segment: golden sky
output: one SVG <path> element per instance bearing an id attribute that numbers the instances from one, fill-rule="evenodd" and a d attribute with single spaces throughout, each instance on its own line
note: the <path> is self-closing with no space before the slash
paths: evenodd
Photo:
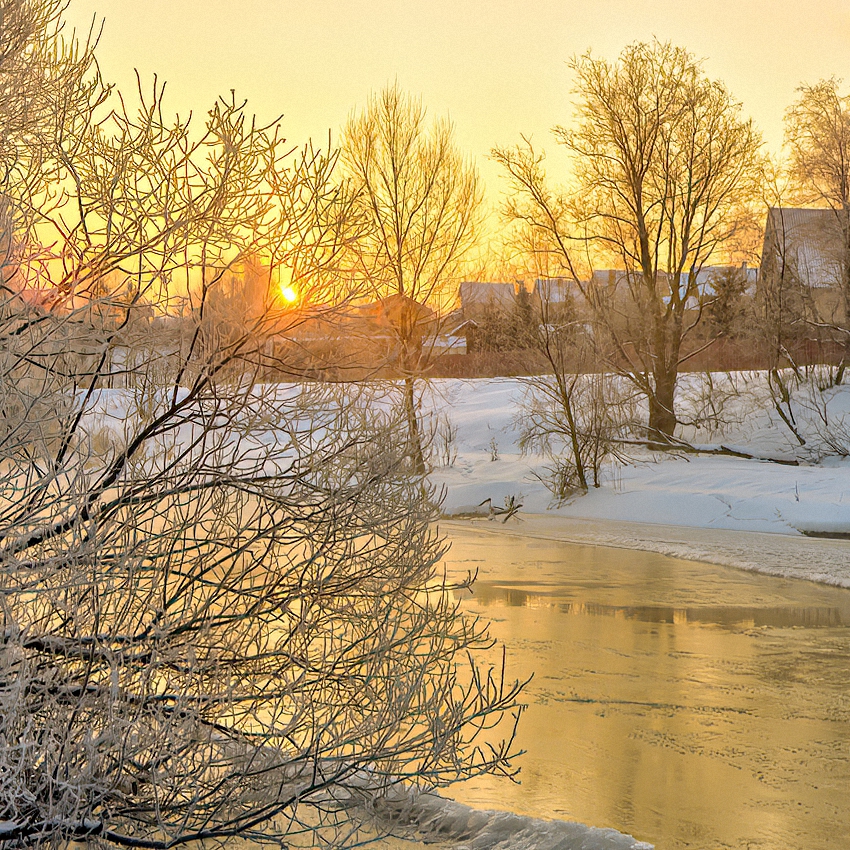
<path id="1" fill-rule="evenodd" d="M 590 48 L 599 55 L 614 59 L 625 44 L 654 37 L 684 46 L 704 60 L 709 75 L 722 79 L 759 126 L 772 150 L 782 145 L 782 115 L 800 83 L 834 75 L 850 79 L 850 0 L 517 0 L 160 0 L 73 0 L 68 20 L 85 30 L 95 12 L 106 20 L 99 55 L 105 76 L 125 88 L 133 84 L 134 67 L 149 81 L 154 72 L 167 81 L 172 110 L 204 112 L 215 97 L 234 88 L 264 120 L 283 113 L 290 140 L 326 139 L 371 92 L 396 79 L 403 88 L 422 97 L 431 113 L 451 116 L 460 146 L 475 158 L 494 197 L 499 188 L 497 170 L 485 157 L 494 144 L 513 144 L 523 132 L 557 158 L 548 128 L 569 121 L 571 85 L 567 59 Z"/>

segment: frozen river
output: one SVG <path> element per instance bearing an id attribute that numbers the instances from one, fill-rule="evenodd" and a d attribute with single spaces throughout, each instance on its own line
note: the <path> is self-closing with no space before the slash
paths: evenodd
<path id="1" fill-rule="evenodd" d="M 493 635 L 508 645 L 508 675 L 522 678 L 533 672 L 518 743 L 523 749 L 521 786 L 487 778 L 453 790 L 451 795 L 471 805 L 613 827 L 666 850 L 734 848 L 833 850 L 850 834 L 850 590 L 670 558 L 658 554 L 522 538 L 480 524 L 467 530 L 452 525 L 449 570 L 480 570 L 474 596 L 464 602 L 466 609 L 491 619 Z"/>

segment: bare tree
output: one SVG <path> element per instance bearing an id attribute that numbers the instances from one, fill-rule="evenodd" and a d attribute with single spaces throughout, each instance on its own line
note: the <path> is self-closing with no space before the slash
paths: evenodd
<path id="1" fill-rule="evenodd" d="M 830 259 L 839 269 L 836 287 L 840 295 L 841 309 L 838 314 L 818 318 L 841 331 L 846 350 L 835 380 L 840 383 L 850 357 L 850 254 L 850 96 L 840 94 L 840 80 L 831 78 L 812 85 L 802 85 L 798 90 L 800 97 L 786 112 L 786 138 L 791 154 L 791 176 L 796 185 L 799 200 L 806 204 L 826 205 L 831 209 L 838 238 L 838 249 Z"/>
<path id="2" fill-rule="evenodd" d="M 554 136 L 572 153 L 575 187 L 569 196 L 548 188 L 542 158 L 528 143 L 512 149 L 496 149 L 492 155 L 504 168 L 515 191 L 508 213 L 538 231 L 565 274 L 579 286 L 609 346 L 605 356 L 637 385 L 649 401 L 649 434 L 654 441 L 668 442 L 676 426 L 674 395 L 680 364 L 692 354 L 682 344 L 701 318 L 699 271 L 736 234 L 736 209 L 750 199 L 757 176 L 758 136 L 722 83 L 707 79 L 699 62 L 686 51 L 664 42 L 631 44 L 614 64 L 587 54 L 571 62 L 577 79 L 578 121 L 574 128 L 556 127 Z M 607 260 L 622 269 L 609 284 L 583 280 L 582 267 Z"/>
<path id="3" fill-rule="evenodd" d="M 454 297 L 465 257 L 475 241 L 481 197 L 476 170 L 455 149 L 451 124 L 443 119 L 429 124 L 421 101 L 405 94 L 395 84 L 372 96 L 364 110 L 350 118 L 342 138 L 342 161 L 352 182 L 364 230 L 354 246 L 355 272 L 365 285 L 364 293 L 390 301 L 390 322 L 397 340 L 396 369 L 404 381 L 403 392 L 410 428 L 411 456 L 415 470 L 424 473 L 425 465 L 416 410 L 415 378 L 427 370 L 432 350 L 424 336 L 434 334 L 433 321 L 425 308 L 442 311 Z"/>
<path id="4" fill-rule="evenodd" d="M 600 487 L 605 463 L 626 462 L 625 446 L 632 438 L 636 420 L 634 392 L 624 391 L 623 379 L 611 373 L 580 370 L 588 364 L 576 331 L 570 325 L 550 325 L 541 332 L 540 346 L 550 364 L 550 373 L 520 378 L 525 390 L 521 405 L 521 449 L 541 451 L 551 462 L 541 480 L 559 501 L 587 492 L 589 486 Z"/>
<path id="5" fill-rule="evenodd" d="M 443 550 L 430 492 L 408 470 L 409 434 L 405 411 L 379 405 L 363 387 L 257 384 L 268 361 L 267 335 L 294 321 L 283 304 L 272 303 L 211 344 L 204 344 L 205 314 L 216 285 L 243 259 L 254 256 L 329 278 L 342 245 L 341 196 L 331 182 L 333 157 L 285 145 L 278 123 L 259 127 L 233 95 L 214 104 L 201 128 L 166 116 L 158 84 L 133 107 L 100 84 L 89 51 L 59 39 L 61 0 L 0 0 L 3 22 L 21 17 L 21 53 L 44 62 L 34 73 L 58 104 L 24 130 L 2 127 L 23 152 L 1 176 L 7 205 L 5 286 L 0 303 L 0 585 L 3 642 L 0 648 L 0 840 L 10 847 L 61 846 L 73 840 L 155 850 L 242 837 L 260 842 L 353 843 L 379 797 L 412 782 L 425 789 L 485 771 L 508 772 L 509 740 L 489 746 L 485 731 L 515 704 L 516 690 L 476 665 L 469 652 L 489 642 L 481 624 L 458 616 L 449 581 L 435 571 Z M 0 78 L 7 87 L 34 85 L 27 62 L 6 65 L 0 50 Z M 110 389 L 117 363 L 127 386 Z M 61 70 L 64 89 L 48 88 Z"/>
<path id="6" fill-rule="evenodd" d="M 527 265 L 522 274 L 536 280 L 533 289 L 527 296 L 529 313 L 527 337 L 546 367 L 541 373 L 519 378 L 525 390 L 518 419 L 521 449 L 541 452 L 550 462 L 541 478 L 558 502 L 587 492 L 590 486 L 599 487 L 605 462 L 625 460 L 624 445 L 632 436 L 636 426 L 634 392 L 624 391 L 624 381 L 619 376 L 604 372 L 597 356 L 592 327 L 579 289 L 569 279 L 553 277 L 548 250 L 539 251 L 539 234 L 535 228 L 517 227 L 512 235 L 517 252 L 515 259 L 524 259 Z"/>

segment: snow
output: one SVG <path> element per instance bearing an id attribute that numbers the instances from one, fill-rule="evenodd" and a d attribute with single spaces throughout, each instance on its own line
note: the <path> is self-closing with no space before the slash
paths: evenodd
<path id="1" fill-rule="evenodd" d="M 764 376 L 749 374 L 725 378 L 736 384 L 737 395 L 726 400 L 723 426 L 710 431 L 691 428 L 683 435 L 694 445 L 713 452 L 732 451 L 755 458 L 719 454 L 633 450 L 633 463 L 606 468 L 601 487 L 558 506 L 541 480 L 548 462 L 540 454 L 523 455 L 519 448 L 523 386 L 518 379 L 437 380 L 430 382 L 422 407 L 451 422 L 454 432 L 451 451 L 436 445 L 434 455 L 454 460 L 434 469 L 430 480 L 444 492 L 443 514 L 471 516 L 487 498 L 496 507 L 511 499 L 524 505 L 518 516 L 507 521 L 513 531 L 565 540 L 642 549 L 769 573 L 850 587 L 850 542 L 807 535 L 850 535 L 850 461 L 839 453 L 850 449 L 843 441 L 850 432 L 850 386 L 824 391 L 804 387 L 794 399 L 792 409 L 803 446 L 769 403 Z M 683 379 L 683 392 L 696 392 L 697 375 Z"/>
<path id="2" fill-rule="evenodd" d="M 416 837 L 427 845 L 439 844 L 452 850 L 652 850 L 653 846 L 612 829 L 591 827 L 575 822 L 542 820 L 505 812 L 479 810 L 441 797 L 435 794 L 427 794 L 419 797 L 411 813 L 416 823 Z"/>
<path id="3" fill-rule="evenodd" d="M 850 534 L 850 460 L 840 453 L 850 453 L 850 385 L 821 391 L 809 384 L 796 391 L 791 408 L 803 446 L 771 405 L 764 373 L 712 376 L 715 403 L 723 423 L 711 429 L 687 428 L 682 435 L 691 445 L 714 453 L 630 451 L 631 463 L 606 467 L 601 487 L 558 506 L 542 481 L 548 461 L 544 456 L 520 452 L 523 383 L 518 379 L 433 380 L 427 383 L 422 405 L 433 434 L 431 482 L 443 492 L 445 516 L 502 527 L 498 510 L 510 504 L 523 506 L 503 527 L 528 534 L 578 542 L 640 549 L 769 573 L 850 587 L 850 540 L 840 539 Z M 133 408 L 128 390 L 104 390 L 88 403 L 93 422 L 119 431 Z M 288 421 L 299 414 L 297 385 L 278 385 L 254 390 L 285 409 L 280 418 Z M 681 408 L 685 416 L 704 408 L 705 377 L 685 374 L 681 382 Z M 294 422 L 286 429 L 268 428 L 262 439 L 276 444 L 283 461 Z M 363 387 L 364 402 L 377 411 L 387 407 L 386 387 Z"/>

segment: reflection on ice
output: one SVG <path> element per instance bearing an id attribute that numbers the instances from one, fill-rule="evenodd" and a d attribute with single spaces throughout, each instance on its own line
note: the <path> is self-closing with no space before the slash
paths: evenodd
<path id="1" fill-rule="evenodd" d="M 834 849 L 837 836 L 850 834 L 850 700 L 850 591 L 629 550 L 588 547 L 472 530 L 454 532 L 446 568 L 457 573 L 478 570 L 479 579 L 463 608 L 492 620 L 492 634 L 508 645 L 508 677 L 536 674 L 527 691 L 529 706 L 519 730 L 518 745 L 526 749 L 519 787 L 483 778 L 451 791 L 461 800 L 479 809 L 504 809 L 535 817 L 573 820 L 619 830 L 669 850 L 704 850 L 722 847 Z"/>
<path id="2" fill-rule="evenodd" d="M 696 623 L 732 627 L 766 627 L 787 628 L 846 627 L 850 624 L 840 608 L 821 606 L 785 606 L 763 607 L 726 605 L 722 606 L 680 607 L 661 605 L 612 605 L 585 601 L 577 602 L 560 602 L 564 591 L 557 587 L 526 589 L 528 585 L 519 587 L 506 582 L 494 582 L 478 581 L 475 586 L 474 594 L 478 603 L 484 606 L 504 604 L 513 607 L 548 607 L 568 615 L 611 616 L 657 623 Z"/>

